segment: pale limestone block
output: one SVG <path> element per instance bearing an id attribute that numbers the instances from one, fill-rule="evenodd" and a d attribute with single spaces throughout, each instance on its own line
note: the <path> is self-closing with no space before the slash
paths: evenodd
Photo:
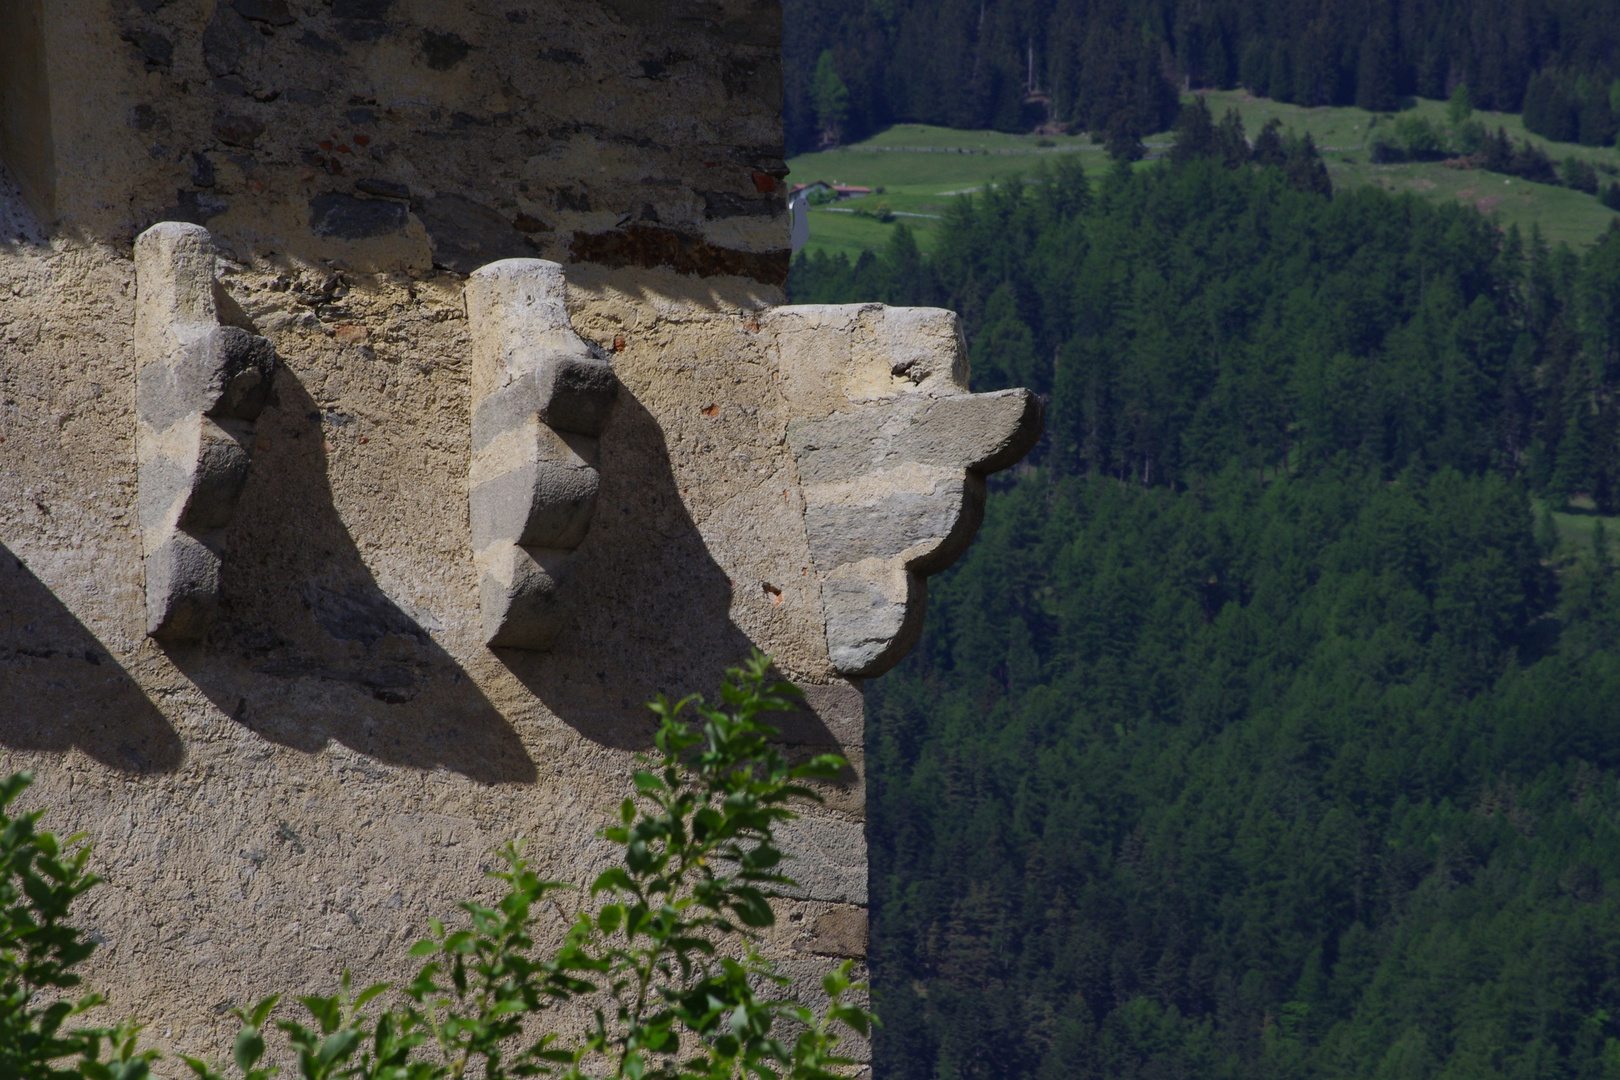
<path id="1" fill-rule="evenodd" d="M 789 413 L 786 433 L 802 486 L 806 536 L 811 559 L 821 578 L 828 651 L 834 668 L 847 677 L 875 676 L 891 668 L 914 645 L 921 632 L 926 601 L 925 576 L 944 570 L 965 551 L 983 519 L 986 475 L 1013 465 L 1034 447 L 1043 427 L 1043 405 L 1031 391 L 1019 389 L 980 394 L 968 393 L 967 351 L 956 314 L 946 310 L 865 305 L 783 307 L 770 314 Z"/>
<path id="2" fill-rule="evenodd" d="M 240 328 L 220 325 L 216 300 L 214 244 L 206 228 L 166 221 L 144 232 L 135 242 L 136 313 L 138 509 L 145 564 L 147 633 L 169 641 L 197 640 L 206 633 L 218 606 L 225 531 L 231 523 L 248 476 L 254 442 L 254 424 L 267 402 L 277 359 L 269 342 Z"/>
<path id="3" fill-rule="evenodd" d="M 594 515 L 600 486 L 598 439 L 608 420 L 619 386 L 609 364 L 596 358 L 570 325 L 562 267 L 538 259 L 508 259 L 486 265 L 470 275 L 466 290 L 468 319 L 474 347 L 472 453 L 468 477 L 469 512 L 485 642 L 490 646 L 543 650 L 550 647 L 570 619 L 574 551 L 584 540 Z"/>
<path id="4" fill-rule="evenodd" d="M 782 824 L 776 829 L 776 838 L 785 858 L 782 871 L 795 880 L 795 885 L 785 890 L 784 895 L 798 898 L 859 905 L 867 904 L 867 848 L 863 824 L 829 816 L 801 816 Z"/>

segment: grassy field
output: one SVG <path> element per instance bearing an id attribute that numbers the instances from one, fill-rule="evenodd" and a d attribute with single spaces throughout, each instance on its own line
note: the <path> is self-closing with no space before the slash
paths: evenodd
<path id="1" fill-rule="evenodd" d="M 1029 175 L 1040 161 L 1076 153 L 1089 172 L 1103 171 L 1109 163 L 1104 153 L 1085 136 L 1042 137 L 902 124 L 851 146 L 790 159 L 791 179 L 798 184 L 819 180 L 885 189 L 879 194 L 811 210 L 811 250 L 843 251 L 853 260 L 862 250 L 884 246 L 898 223 L 912 227 L 924 251 L 933 245 L 940 215 L 952 197 L 1017 174 Z M 1310 133 L 1319 145 L 1336 188 L 1346 189 L 1370 184 L 1436 201 L 1468 201 L 1506 226 L 1516 222 L 1526 231 L 1535 223 L 1549 241 L 1581 246 L 1593 240 L 1618 216 L 1589 194 L 1485 172 L 1453 169 L 1437 163 L 1373 165 L 1366 149 L 1370 125 L 1390 123 L 1392 118 L 1354 108 L 1302 108 L 1230 91 L 1206 95 L 1216 117 L 1236 107 L 1251 137 L 1272 117 L 1280 118 L 1285 128 Z M 1574 155 L 1596 164 L 1605 185 L 1620 173 L 1620 151 L 1552 142 L 1530 135 L 1555 162 Z M 1517 115 L 1481 112 L 1474 116 L 1493 130 L 1500 126 L 1517 139 L 1528 135 Z M 1446 103 L 1419 99 L 1412 110 L 1444 127 Z M 885 208 L 897 214 L 891 224 L 852 211 Z M 1163 150 L 1170 140 L 1163 135 L 1147 139 L 1151 151 Z"/>
<path id="2" fill-rule="evenodd" d="M 1595 239 L 1617 215 L 1592 196 L 1563 187 L 1538 184 L 1485 172 L 1453 169 L 1438 163 L 1373 165 L 1366 149 L 1371 121 L 1388 124 L 1393 118 L 1353 108 L 1305 108 L 1252 97 L 1241 91 L 1208 93 L 1209 106 L 1218 118 L 1230 108 L 1237 108 L 1251 137 L 1272 117 L 1280 118 L 1284 127 L 1311 134 L 1321 149 L 1336 189 L 1372 184 L 1394 192 L 1409 192 L 1432 201 L 1468 201 L 1506 226 L 1517 222 L 1526 231 L 1536 223 L 1549 241 L 1581 246 Z M 1611 182 L 1620 171 L 1620 150 L 1552 142 L 1527 132 L 1516 114 L 1476 112 L 1474 117 L 1493 131 L 1500 127 L 1516 139 L 1529 137 L 1556 163 L 1572 156 L 1585 159 L 1599 167 L 1602 183 Z M 1418 98 L 1410 110 L 1440 127 L 1446 126 L 1446 103 Z"/>
<path id="3" fill-rule="evenodd" d="M 1620 517 L 1599 515 L 1589 497 L 1577 494 L 1564 509 L 1553 511 L 1551 515 L 1557 532 L 1558 546 L 1552 554 L 1556 558 L 1576 558 L 1589 555 L 1593 550 L 1593 538 L 1597 524 L 1602 524 L 1611 556 L 1620 561 Z M 1531 503 L 1533 514 L 1539 519 L 1546 509 L 1546 501 L 1532 498 Z"/>
<path id="4" fill-rule="evenodd" d="M 908 123 L 891 128 L 859 144 L 793 158 L 788 163 L 793 183 L 828 182 L 883 188 L 883 192 L 811 210 L 811 249 L 844 252 L 853 260 L 865 249 L 883 247 L 899 222 L 913 229 L 922 250 L 932 248 L 939 218 L 952 198 L 1017 174 L 1030 175 L 1040 161 L 1078 153 L 1089 171 L 1106 167 L 1106 155 L 1086 137 L 1017 135 L 986 131 L 962 131 Z M 889 224 L 855 214 L 855 210 L 878 211 L 883 206 L 897 215 Z"/>

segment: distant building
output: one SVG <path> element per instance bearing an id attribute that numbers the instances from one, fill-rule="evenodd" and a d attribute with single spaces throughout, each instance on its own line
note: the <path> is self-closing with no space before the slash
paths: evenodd
<path id="1" fill-rule="evenodd" d="M 873 191 L 869 187 L 832 184 L 819 180 L 805 184 L 794 185 L 790 191 L 790 199 L 802 193 L 807 199 L 818 192 L 824 192 L 836 199 L 845 199 L 869 195 Z"/>

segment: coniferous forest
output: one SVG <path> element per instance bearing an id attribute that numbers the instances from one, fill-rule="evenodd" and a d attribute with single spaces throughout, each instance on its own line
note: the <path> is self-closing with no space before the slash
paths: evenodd
<path id="1" fill-rule="evenodd" d="M 1314 148 L 1281 132 L 1251 139 L 1188 109 L 1169 160 L 1092 176 L 1064 167 L 958 200 L 933 255 L 921 256 L 902 228 L 888 250 L 859 259 L 799 256 L 788 285 L 793 301 L 941 304 L 964 314 L 977 390 L 1025 384 L 1049 397 L 1048 432 L 1030 464 L 994 482 L 983 531 L 958 566 L 933 580 L 925 640 L 897 670 L 868 686 L 874 980 L 880 1016 L 875 1074 L 885 1080 L 1620 1077 L 1620 575 L 1602 519 L 1620 509 L 1620 228 L 1581 253 L 1496 227 L 1469 207 L 1436 206 L 1372 189 L 1330 192 Z"/>
<path id="2" fill-rule="evenodd" d="M 1162 130 L 1175 116 L 1177 90 L 1245 87 L 1255 94 L 1301 105 L 1356 105 L 1378 111 L 1394 110 L 1405 94 L 1446 99 L 1460 82 L 1468 87 L 1474 107 L 1520 113 L 1530 130 L 1555 140 L 1611 145 L 1620 129 L 1620 0 L 1072 0 L 785 0 L 785 121 L 790 154 L 814 149 L 825 141 L 854 141 L 899 120 L 1019 132 L 1047 122 L 1118 139 Z"/>

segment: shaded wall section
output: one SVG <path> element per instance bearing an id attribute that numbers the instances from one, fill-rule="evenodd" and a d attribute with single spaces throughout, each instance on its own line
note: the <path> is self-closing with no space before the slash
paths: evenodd
<path id="1" fill-rule="evenodd" d="M 786 276 L 787 240 L 780 119 L 780 9 L 775 0 L 639 4 L 618 0 L 455 2 L 448 0 L 185 0 L 107 3 L 103 0 L 9 0 L 3 10 L 18 33 L 0 38 L 20 62 L 7 75 L 8 159 L 33 197 L 54 176 L 55 200 L 48 214 L 63 229 L 120 244 L 160 219 L 202 223 L 239 255 L 274 251 L 342 262 L 353 270 L 468 271 L 498 258 L 530 255 L 717 275 L 743 274 L 779 286 Z"/>
<path id="2" fill-rule="evenodd" d="M 7 162 L 22 193 L 35 214 L 47 220 L 54 216 L 55 166 L 45 54 L 43 0 L 7 0 L 0 4 L 0 160 Z"/>

